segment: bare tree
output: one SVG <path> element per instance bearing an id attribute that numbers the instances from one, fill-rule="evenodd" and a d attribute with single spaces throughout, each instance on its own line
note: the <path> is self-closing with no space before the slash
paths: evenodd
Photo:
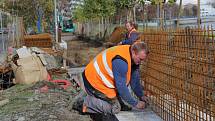
<path id="1" fill-rule="evenodd" d="M 197 15 L 198 13 L 197 17 L 198 15 L 198 21 L 197 19 L 198 24 L 198 28 L 200 28 L 201 21 L 200 14 L 200 0 L 198 0 L 198 5 L 197 3 L 198 7 L 198 10 Z"/>
<path id="2" fill-rule="evenodd" d="M 179 9 L 177 17 L 177 21 L 175 22 L 177 22 L 177 26 L 176 26 L 178 29 L 179 25 L 180 18 L 182 11 L 182 0 L 180 0 L 179 7 Z"/>

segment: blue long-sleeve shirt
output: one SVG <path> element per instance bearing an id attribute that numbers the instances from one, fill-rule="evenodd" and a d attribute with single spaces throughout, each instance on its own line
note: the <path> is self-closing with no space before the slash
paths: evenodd
<path id="1" fill-rule="evenodd" d="M 127 36 L 126 34 L 126 39 L 121 41 L 122 43 L 122 45 L 129 45 L 133 44 L 136 39 L 137 39 L 139 34 L 135 31 L 130 33 L 130 37 L 127 37 L 128 35 Z"/>
<path id="2" fill-rule="evenodd" d="M 115 81 L 116 88 L 118 93 L 121 98 L 129 104 L 133 106 L 136 106 L 138 102 L 131 94 L 126 84 L 126 80 L 128 68 L 128 63 L 123 60 L 119 58 L 117 58 L 112 61 L 112 69 Z M 142 97 L 143 95 L 143 91 L 142 87 L 140 83 L 140 80 L 139 69 L 135 68 L 137 69 L 132 69 L 131 74 L 131 79 L 130 84 L 132 89 L 137 97 Z"/>

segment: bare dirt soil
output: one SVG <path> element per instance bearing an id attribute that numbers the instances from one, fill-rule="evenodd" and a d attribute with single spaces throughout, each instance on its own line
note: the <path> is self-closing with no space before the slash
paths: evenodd
<path id="1" fill-rule="evenodd" d="M 102 41 L 96 40 L 91 40 L 87 38 L 76 38 L 70 41 L 67 41 L 67 50 L 66 57 L 73 66 L 80 66 L 87 65 L 90 61 L 91 60 L 100 52 L 106 48 L 103 45 Z"/>

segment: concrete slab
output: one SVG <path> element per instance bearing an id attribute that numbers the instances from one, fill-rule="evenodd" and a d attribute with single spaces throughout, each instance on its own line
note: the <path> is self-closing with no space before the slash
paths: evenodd
<path id="1" fill-rule="evenodd" d="M 130 111 L 122 111 L 118 114 L 116 114 L 116 118 L 117 117 L 119 121 L 163 121 L 159 116 L 150 109 L 146 108 L 148 109 L 146 109 L 142 111 L 134 111 L 136 110 Z"/>

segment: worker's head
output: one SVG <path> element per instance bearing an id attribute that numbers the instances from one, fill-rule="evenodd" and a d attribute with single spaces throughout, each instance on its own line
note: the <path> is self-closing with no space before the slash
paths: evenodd
<path id="1" fill-rule="evenodd" d="M 138 65 L 143 61 L 144 61 L 149 53 L 149 51 L 146 44 L 143 42 L 137 42 L 132 45 L 131 46 L 131 51 L 132 59 L 134 63 L 134 64 Z"/>
<path id="2" fill-rule="evenodd" d="M 129 31 L 130 31 L 135 28 L 136 30 L 137 28 L 137 27 L 135 23 L 131 21 L 127 21 L 125 24 L 125 26 L 128 32 Z"/>

